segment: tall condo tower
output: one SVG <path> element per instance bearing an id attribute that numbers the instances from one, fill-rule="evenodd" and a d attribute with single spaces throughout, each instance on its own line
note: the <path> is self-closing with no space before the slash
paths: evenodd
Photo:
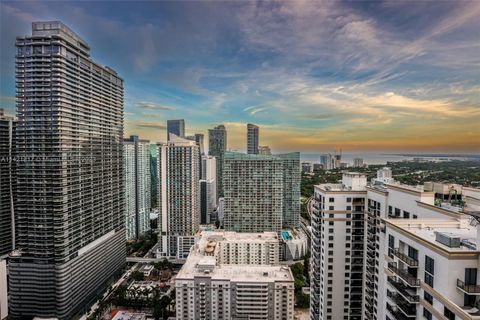
<path id="1" fill-rule="evenodd" d="M 253 124 L 247 124 L 247 153 L 250 154 L 258 154 L 259 152 L 259 127 Z"/>
<path id="2" fill-rule="evenodd" d="M 16 250 L 10 255 L 9 276 L 11 318 L 20 319 L 38 317 L 64 319 L 71 319 L 86 308 L 86 304 L 108 285 L 108 281 L 124 267 L 126 256 L 125 249 L 123 163 L 123 81 L 113 69 L 95 63 L 90 57 L 88 44 L 61 22 L 33 22 L 31 36 L 17 37 L 16 46 L 17 146 L 17 155 L 28 160 L 17 163 L 17 178 L 18 196 L 16 212 Z"/>
<path id="3" fill-rule="evenodd" d="M 14 230 L 14 207 L 16 194 L 15 190 L 16 186 L 16 162 L 14 161 L 15 153 L 15 141 L 16 121 L 11 117 L 4 116 L 4 111 L 0 107 L 0 257 L 6 255 L 12 251 L 15 243 Z"/>
<path id="4" fill-rule="evenodd" d="M 216 164 L 217 176 L 216 174 L 217 182 L 217 192 L 219 197 L 223 197 L 223 169 L 224 155 L 227 148 L 227 132 L 224 125 L 219 125 L 214 128 L 208 130 L 209 138 L 209 155 L 216 157 Z"/>
<path id="5" fill-rule="evenodd" d="M 300 205 L 298 198 L 300 184 L 299 183 L 300 169 L 298 153 L 273 156 L 254 155 L 231 152 L 226 152 L 224 163 L 224 224 L 225 229 L 230 231 L 247 232 L 280 231 L 284 225 L 290 227 L 298 225 Z"/>
<path id="6" fill-rule="evenodd" d="M 176 120 L 167 120 L 167 140 L 171 139 L 170 138 L 170 134 L 173 134 L 179 137 L 184 138 L 185 136 L 185 124 L 184 119 L 180 119 Z"/>
<path id="7" fill-rule="evenodd" d="M 150 229 L 150 221 L 149 217 L 151 201 L 151 191 L 150 186 L 151 182 L 150 165 L 150 144 L 148 140 L 141 140 L 136 136 L 132 136 L 124 140 L 124 148 L 123 152 L 124 156 L 125 199 L 126 237 L 127 240 L 137 239 Z"/>
<path id="8" fill-rule="evenodd" d="M 186 257 L 190 249 L 189 244 L 193 244 L 193 236 L 198 231 L 200 220 L 200 198 L 199 181 L 200 177 L 199 164 L 199 148 L 195 141 L 181 138 L 172 134 L 171 133 L 168 144 L 159 144 L 158 163 L 158 200 L 161 216 L 159 220 L 159 226 L 162 238 L 161 247 L 163 255 L 172 257 L 173 256 L 180 258 Z"/>

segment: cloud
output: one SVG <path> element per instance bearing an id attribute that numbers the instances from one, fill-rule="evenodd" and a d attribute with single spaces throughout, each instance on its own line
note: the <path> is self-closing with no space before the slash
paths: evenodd
<path id="1" fill-rule="evenodd" d="M 138 128 L 157 129 L 162 130 L 166 129 L 166 126 L 162 124 L 155 122 L 151 122 L 141 121 L 139 122 L 132 122 L 133 125 Z"/>
<path id="2" fill-rule="evenodd" d="M 152 102 L 144 101 L 140 101 L 135 104 L 135 106 L 142 109 L 153 110 L 175 110 L 176 108 L 172 106 L 165 105 L 159 104 Z"/>

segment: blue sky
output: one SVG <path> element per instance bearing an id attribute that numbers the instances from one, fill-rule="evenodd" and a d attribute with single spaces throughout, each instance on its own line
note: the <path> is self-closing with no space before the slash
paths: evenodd
<path id="1" fill-rule="evenodd" d="M 348 151 L 480 152 L 480 1 L 373 1 L 369 2 L 309 1 L 252 2 L 248 1 L 209 2 L 191 1 L 135 1 L 60 2 L 50 1 L 1 1 L 1 45 L 0 106 L 14 112 L 14 36 L 30 34 L 31 21 L 48 20 L 62 20 L 90 44 L 92 58 L 115 69 L 125 79 L 125 106 L 126 134 L 136 134 L 154 141 L 164 141 L 166 119 L 185 118 L 188 133 L 203 132 L 217 124 L 225 123 L 229 134 L 229 148 L 241 150 L 245 148 L 247 121 L 261 126 L 260 143 L 271 146 L 274 151 L 298 150 L 307 152 L 328 151 L 340 147 Z"/>

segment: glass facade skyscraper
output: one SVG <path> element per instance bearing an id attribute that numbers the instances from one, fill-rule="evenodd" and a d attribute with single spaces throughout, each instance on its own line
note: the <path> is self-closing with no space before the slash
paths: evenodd
<path id="1" fill-rule="evenodd" d="M 185 136 L 185 124 L 184 119 L 180 119 L 176 120 L 167 120 L 167 139 L 169 142 L 170 138 L 170 134 L 173 134 L 179 137 L 184 138 Z"/>
<path id="2" fill-rule="evenodd" d="M 247 124 L 247 153 L 250 154 L 258 154 L 259 152 L 259 127 L 253 124 Z"/>
<path id="3" fill-rule="evenodd" d="M 124 140 L 124 160 L 125 200 L 126 230 L 126 240 L 137 239 L 143 234 L 150 230 L 150 220 L 149 216 L 150 212 L 151 199 L 150 148 L 150 142 L 147 140 L 142 140 L 135 136 L 130 136 L 130 138 Z"/>
<path id="4" fill-rule="evenodd" d="M 223 178 L 224 184 L 224 226 L 226 230 L 241 232 L 248 232 L 279 231 L 285 227 L 296 227 L 298 223 L 300 210 L 300 185 L 299 181 L 300 176 L 299 153 L 294 153 L 275 156 L 254 155 L 231 152 L 225 152 Z"/>
<path id="5" fill-rule="evenodd" d="M 17 116 L 17 153 L 24 161 L 17 162 L 17 183 L 18 195 L 16 213 L 17 250 L 10 255 L 9 273 L 10 303 L 11 316 L 15 319 L 42 317 L 62 319 L 73 319 L 78 312 L 82 312 L 86 305 L 125 264 L 125 234 L 123 168 L 123 81 L 113 69 L 95 63 L 90 57 L 88 44 L 61 22 L 34 22 L 32 26 L 32 36 L 17 37 L 16 74 Z"/>
<path id="6" fill-rule="evenodd" d="M 227 132 L 224 125 L 220 125 L 208 130 L 209 138 L 209 155 L 215 157 L 216 161 L 217 175 L 216 174 L 218 196 L 223 198 L 223 169 L 224 155 L 227 148 Z"/>

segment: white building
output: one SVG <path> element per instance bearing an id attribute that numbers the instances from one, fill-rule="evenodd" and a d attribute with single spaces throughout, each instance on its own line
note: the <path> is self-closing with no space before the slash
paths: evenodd
<path id="1" fill-rule="evenodd" d="M 364 167 L 364 162 L 363 158 L 354 158 L 354 161 L 353 166 L 356 168 L 360 168 Z"/>
<path id="2" fill-rule="evenodd" d="M 393 177 L 392 176 L 392 172 L 391 168 L 387 167 L 384 167 L 384 168 L 377 170 L 377 177 L 372 180 L 372 183 L 375 184 L 384 184 L 393 183 L 394 181 Z"/>
<path id="3" fill-rule="evenodd" d="M 151 181 L 150 162 L 150 144 L 148 140 L 142 140 L 135 136 L 130 136 L 130 138 L 124 140 L 123 150 L 124 170 L 125 192 L 125 198 L 126 236 L 127 240 L 138 239 L 141 235 L 150 230 L 150 220 L 149 216 L 150 212 L 151 194 L 151 190 L 150 185 Z"/>
<path id="4" fill-rule="evenodd" d="M 165 256 L 174 257 L 181 259 L 187 256 L 191 245 L 195 242 L 195 235 L 199 229 L 200 217 L 200 187 L 199 183 L 200 177 L 199 162 L 200 156 L 199 147 L 195 141 L 186 139 L 170 134 L 168 144 L 158 144 L 158 159 L 157 163 L 158 167 L 158 203 L 160 211 L 159 228 L 161 231 L 161 243 L 158 254 Z"/>
<path id="5" fill-rule="evenodd" d="M 358 173 L 348 173 L 343 176 L 342 184 L 324 184 L 315 186 L 314 205 L 312 216 L 312 239 L 310 320 L 346 319 L 362 319 L 364 275 L 365 223 L 366 176 Z"/>
<path id="6" fill-rule="evenodd" d="M 363 180 L 353 175 L 346 175 L 341 185 L 327 184 L 316 186 L 312 230 L 311 319 L 443 319 L 480 319 L 479 305 L 475 296 L 480 294 L 480 287 L 476 277 L 480 250 L 477 250 L 477 222 L 468 216 L 480 212 L 480 189 L 464 188 L 462 196 L 466 201 L 461 207 L 435 201 L 435 192 L 426 190 L 421 186 L 410 186 L 396 183 L 380 184 L 378 178 L 371 184 L 362 186 Z M 354 217 L 360 213 L 353 203 L 359 201 L 364 196 L 364 230 Z M 358 278 L 361 283 L 362 306 L 357 308 L 358 295 L 356 291 Z M 339 267 L 344 258 L 345 271 Z M 363 244 L 354 242 L 363 238 Z M 379 178 L 390 180 L 388 175 Z M 344 238 L 352 241 L 342 242 Z M 352 309 L 356 311 L 347 315 Z"/>
<path id="7" fill-rule="evenodd" d="M 4 260 L 0 260 L 0 320 L 6 319 L 8 315 L 8 304 L 7 283 L 7 271 L 6 260 L 2 259 Z"/>
<path id="8" fill-rule="evenodd" d="M 212 222 L 210 218 L 217 206 L 217 183 L 216 158 L 213 156 L 208 156 L 204 155 L 206 156 L 202 156 L 202 165 L 201 167 L 202 171 L 200 183 L 201 191 L 201 216 L 200 214 L 202 224 L 208 224 Z"/>
<path id="9" fill-rule="evenodd" d="M 187 260 L 175 279 L 177 319 L 262 319 L 266 320 L 275 319 L 293 319 L 294 299 L 294 280 L 289 268 L 277 265 L 278 261 L 278 240 L 275 232 L 255 234 L 228 232 L 205 232 L 193 248 Z M 276 264 L 266 264 L 272 262 Z"/>

